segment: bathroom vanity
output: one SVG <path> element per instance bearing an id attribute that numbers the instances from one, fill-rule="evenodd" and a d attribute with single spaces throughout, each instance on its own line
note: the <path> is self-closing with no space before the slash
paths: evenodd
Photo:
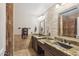
<path id="1" fill-rule="evenodd" d="M 78 45 L 79 41 L 73 40 L 71 38 L 59 37 L 52 38 L 48 38 L 45 36 L 41 36 L 33 35 L 32 38 L 32 47 L 37 53 L 37 55 L 42 56 L 79 56 L 79 48 L 78 50 L 79 44 Z M 65 38 L 65 39 L 64 40 L 64 38 Z"/>

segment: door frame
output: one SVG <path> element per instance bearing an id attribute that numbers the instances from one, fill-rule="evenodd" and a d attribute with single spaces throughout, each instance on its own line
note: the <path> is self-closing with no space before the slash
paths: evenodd
<path id="1" fill-rule="evenodd" d="M 13 54 L 13 3 L 6 3 L 6 48 L 5 55 L 12 56 Z"/>

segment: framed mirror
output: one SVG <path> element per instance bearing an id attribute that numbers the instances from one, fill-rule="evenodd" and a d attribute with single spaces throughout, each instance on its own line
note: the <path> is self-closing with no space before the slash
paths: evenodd
<path id="1" fill-rule="evenodd" d="M 71 11 L 71 8 L 69 12 L 68 9 L 66 13 L 66 10 L 64 13 L 60 14 L 59 15 L 58 25 L 59 27 L 58 31 L 58 35 L 63 36 L 72 37 L 77 38 L 75 37 L 79 37 L 79 8 L 77 8 L 73 9 Z"/>
<path id="2" fill-rule="evenodd" d="M 43 21 L 40 21 L 40 34 L 45 34 L 45 20 L 41 20 Z"/>
<path id="3" fill-rule="evenodd" d="M 77 18 L 75 16 L 71 15 L 69 16 L 62 16 L 62 31 L 63 29 L 62 35 L 65 36 L 72 37 L 76 37 L 77 33 Z"/>

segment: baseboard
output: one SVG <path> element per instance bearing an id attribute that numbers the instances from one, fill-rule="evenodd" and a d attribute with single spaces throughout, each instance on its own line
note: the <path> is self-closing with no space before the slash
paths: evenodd
<path id="1" fill-rule="evenodd" d="M 0 51 L 0 56 L 4 56 L 5 50 L 3 47 Z"/>

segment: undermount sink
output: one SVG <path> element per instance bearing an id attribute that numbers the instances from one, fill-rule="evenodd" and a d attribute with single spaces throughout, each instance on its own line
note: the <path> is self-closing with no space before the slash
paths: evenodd
<path id="1" fill-rule="evenodd" d="M 60 46 L 66 49 L 70 49 L 74 47 L 61 43 L 59 42 L 57 42 L 59 46 Z"/>
<path id="2" fill-rule="evenodd" d="M 46 37 L 42 36 L 38 37 L 40 36 L 36 37 L 39 39 L 46 39 Z"/>
<path id="3" fill-rule="evenodd" d="M 74 48 L 72 46 L 68 45 L 58 42 L 51 40 L 53 41 L 47 41 L 54 45 L 56 45 L 66 49 L 69 49 Z"/>

